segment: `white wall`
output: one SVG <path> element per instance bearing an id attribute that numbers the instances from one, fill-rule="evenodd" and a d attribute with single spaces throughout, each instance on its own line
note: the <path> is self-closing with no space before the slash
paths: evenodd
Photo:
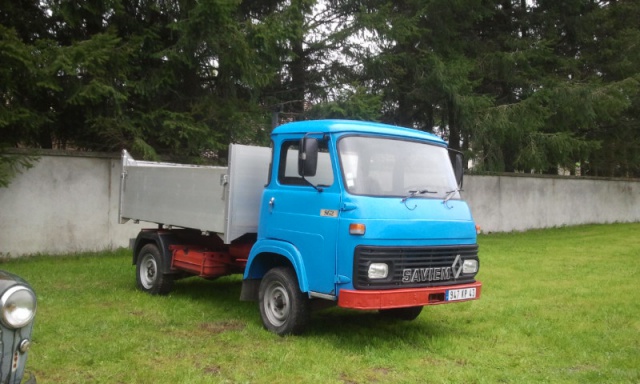
<path id="1" fill-rule="evenodd" d="M 16 176 L 7 188 L 0 188 L 0 256 L 16 256 L 40 253 L 55 254 L 112 249 L 129 246 L 129 239 L 136 236 L 140 228 L 155 226 L 151 224 L 118 224 L 118 201 L 121 166 L 118 154 L 100 155 L 51 153 L 44 154 L 33 168 Z M 476 221 L 486 233 L 589 223 L 640 222 L 640 180 L 631 181 L 554 177 L 537 177 L 518 175 L 496 176 L 465 176 L 463 197 L 468 201 Z"/>
<path id="2" fill-rule="evenodd" d="M 594 223 L 633 222 L 640 222 L 640 180 L 616 180 L 562 177 L 537 177 L 530 175 L 525 176 L 517 174 L 497 176 L 465 176 L 463 196 L 470 206 L 475 220 L 485 232 L 521 231 L 530 229 Z"/>
<path id="3" fill-rule="evenodd" d="M 119 181 L 121 165 L 117 155 L 96 157 L 88 157 L 45 155 L 30 169 L 25 171 L 14 178 L 8 188 L 0 188 L 0 256 L 15 256 L 40 253 L 53 254 L 111 249 L 128 246 L 129 238 L 134 237 L 142 226 L 130 223 L 123 225 L 118 224 L 118 205 Z"/>

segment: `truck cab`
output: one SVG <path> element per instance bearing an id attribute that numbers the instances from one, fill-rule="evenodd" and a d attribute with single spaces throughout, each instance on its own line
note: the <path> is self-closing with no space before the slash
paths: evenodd
<path id="1" fill-rule="evenodd" d="M 461 198 L 461 158 L 447 150 L 446 143 L 435 135 L 418 131 L 379 124 L 347 121 L 306 121 L 279 126 L 272 133 L 273 153 L 268 182 L 262 196 L 257 240 L 250 253 L 245 272 L 245 290 L 257 292 L 266 328 L 279 333 L 296 333 L 306 322 L 308 298 L 335 301 L 340 307 L 380 311 L 387 315 L 409 320 L 418 316 L 423 306 L 479 298 L 481 283 L 474 281 L 479 266 L 476 228 L 468 206 Z M 301 303 L 296 303 L 297 292 L 287 292 L 287 285 L 297 286 L 302 295 Z M 278 272 L 274 283 L 268 272 Z M 299 312 L 301 319 L 287 319 Z M 279 281 L 286 275 L 290 282 Z"/>

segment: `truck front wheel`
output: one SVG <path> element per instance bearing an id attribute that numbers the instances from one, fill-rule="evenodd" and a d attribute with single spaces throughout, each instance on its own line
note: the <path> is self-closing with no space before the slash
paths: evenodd
<path id="1" fill-rule="evenodd" d="M 310 319 L 310 302 L 308 297 L 299 289 L 298 282 L 295 272 L 290 268 L 280 267 L 271 269 L 267 272 L 260 283 L 259 294 L 259 302 L 261 317 L 264 327 L 268 330 L 282 336 L 289 334 L 299 334 L 303 332 Z"/>
<path id="2" fill-rule="evenodd" d="M 160 252 L 155 244 L 147 244 L 141 248 L 137 258 L 136 267 L 136 279 L 138 288 L 143 291 L 152 294 L 162 295 L 167 294 L 171 291 L 173 284 L 173 280 L 172 276 L 163 274 L 163 261 Z"/>

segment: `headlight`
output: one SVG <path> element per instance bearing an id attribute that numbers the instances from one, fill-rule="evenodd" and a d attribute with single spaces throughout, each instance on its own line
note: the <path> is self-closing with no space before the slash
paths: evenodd
<path id="1" fill-rule="evenodd" d="M 29 324 L 32 320 L 36 311 L 36 298 L 34 292 L 27 287 L 18 285 L 10 288 L 4 293 L 0 299 L 0 302 L 2 310 L 2 316 L 1 320 L 4 325 L 10 328 L 16 329 L 21 328 Z"/>
<path id="2" fill-rule="evenodd" d="M 463 272 L 464 274 L 468 274 L 477 273 L 478 271 L 478 261 L 473 259 L 469 259 L 464 261 L 463 266 Z"/>
<path id="3" fill-rule="evenodd" d="M 385 263 L 373 263 L 369 265 L 368 274 L 368 278 L 371 279 L 383 279 L 387 277 L 388 275 L 388 265 Z"/>

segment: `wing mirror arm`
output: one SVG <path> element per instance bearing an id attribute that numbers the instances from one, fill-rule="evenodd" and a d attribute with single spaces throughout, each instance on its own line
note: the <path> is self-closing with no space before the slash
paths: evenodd
<path id="1" fill-rule="evenodd" d="M 462 152 L 453 149 L 449 149 L 450 160 L 451 160 L 457 184 L 459 189 L 461 189 L 463 184 L 464 168 L 464 156 Z"/>

